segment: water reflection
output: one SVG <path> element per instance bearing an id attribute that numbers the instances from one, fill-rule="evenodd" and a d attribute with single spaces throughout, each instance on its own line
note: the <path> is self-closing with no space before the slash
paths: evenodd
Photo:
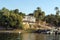
<path id="1" fill-rule="evenodd" d="M 58 35 L 51 34 L 53 35 L 47 35 L 46 38 L 48 40 L 60 40 L 59 37 L 60 39 L 60 35 L 56 34 Z"/>
<path id="2" fill-rule="evenodd" d="M 0 33 L 0 40 L 21 40 L 21 35 L 18 35 L 18 33 Z"/>
<path id="3" fill-rule="evenodd" d="M 32 33 L 28 33 L 24 34 L 22 39 L 25 40 L 44 40 L 45 39 L 45 35 L 41 34 L 38 34 L 34 33 L 36 34 Z"/>
<path id="4" fill-rule="evenodd" d="M 60 40 L 60 35 L 50 34 L 51 35 L 47 34 L 43 34 L 31 33 L 21 33 L 23 34 L 15 33 L 0 33 L 0 40 Z"/>

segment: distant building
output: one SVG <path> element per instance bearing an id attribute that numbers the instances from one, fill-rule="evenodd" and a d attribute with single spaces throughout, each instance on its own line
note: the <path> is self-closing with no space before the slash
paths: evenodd
<path id="1" fill-rule="evenodd" d="M 27 16 L 29 15 L 23 17 L 23 24 L 27 24 L 26 23 L 30 24 L 34 24 L 36 20 L 37 19 L 33 16 Z"/>

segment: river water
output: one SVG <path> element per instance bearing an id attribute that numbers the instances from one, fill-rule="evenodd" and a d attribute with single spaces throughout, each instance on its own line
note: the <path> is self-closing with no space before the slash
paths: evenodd
<path id="1" fill-rule="evenodd" d="M 56 34 L 58 35 L 52 34 L 44 34 L 32 33 L 20 33 L 22 34 L 16 33 L 0 33 L 0 40 L 60 40 L 60 35 Z"/>

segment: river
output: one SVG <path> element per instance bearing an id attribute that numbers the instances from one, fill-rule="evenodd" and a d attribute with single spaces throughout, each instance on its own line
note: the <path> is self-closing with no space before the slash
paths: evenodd
<path id="1" fill-rule="evenodd" d="M 60 35 L 56 34 L 58 35 L 52 34 L 44 34 L 32 33 L 19 33 L 21 34 L 17 33 L 0 33 L 0 40 L 60 40 Z"/>

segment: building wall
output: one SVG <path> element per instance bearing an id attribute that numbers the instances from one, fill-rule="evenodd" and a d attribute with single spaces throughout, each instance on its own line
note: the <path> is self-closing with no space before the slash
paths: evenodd
<path id="1" fill-rule="evenodd" d="M 24 16 L 23 21 L 31 22 L 35 22 L 36 18 L 32 16 Z"/>
<path id="2" fill-rule="evenodd" d="M 25 30 L 31 28 L 32 28 L 35 23 L 36 18 L 32 16 L 26 16 L 23 18 L 23 22 L 24 28 Z M 28 26 L 27 27 L 27 25 L 28 25 Z"/>

